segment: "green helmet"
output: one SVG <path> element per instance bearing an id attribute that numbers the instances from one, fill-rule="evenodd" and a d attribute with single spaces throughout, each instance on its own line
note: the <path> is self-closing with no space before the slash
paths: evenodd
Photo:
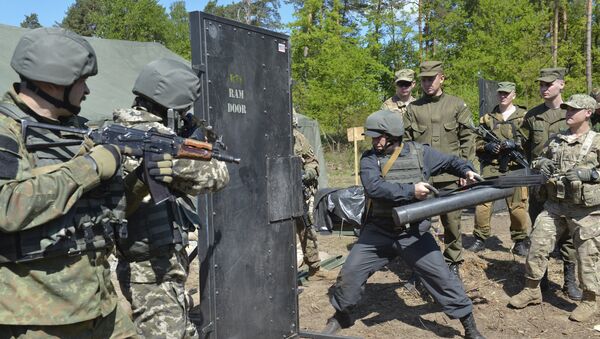
<path id="1" fill-rule="evenodd" d="M 162 58 L 151 62 L 144 67 L 137 78 L 132 91 L 136 95 L 144 97 L 166 108 L 179 109 L 185 108 L 193 104 L 200 94 L 200 80 L 191 68 L 183 63 L 173 59 Z"/>
<path id="2" fill-rule="evenodd" d="M 70 86 L 79 79 L 83 77 L 96 75 L 98 71 L 96 55 L 94 50 L 88 41 L 74 32 L 59 28 L 39 28 L 26 32 L 21 38 L 16 47 L 11 60 L 11 66 L 22 78 L 65 86 Z"/>
<path id="3" fill-rule="evenodd" d="M 373 113 L 367 117 L 365 124 L 365 135 L 373 137 L 378 137 L 383 134 L 387 134 L 394 137 L 402 137 L 404 133 L 404 126 L 402 117 L 397 113 L 387 110 L 381 110 Z"/>

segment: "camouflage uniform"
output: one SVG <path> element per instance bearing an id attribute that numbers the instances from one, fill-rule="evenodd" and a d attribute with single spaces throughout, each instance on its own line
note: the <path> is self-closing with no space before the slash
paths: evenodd
<path id="1" fill-rule="evenodd" d="M 517 145 L 521 144 L 520 136 L 516 135 L 522 123 L 526 111 L 521 107 L 515 106 L 516 110 L 511 114 L 509 118 L 505 121 L 497 105 L 492 112 L 481 117 L 480 120 L 480 125 L 484 125 L 486 129 L 493 132 L 500 140 L 513 140 Z M 509 210 L 510 218 L 511 222 L 510 227 L 511 239 L 515 242 L 523 240 L 527 237 L 530 222 L 527 210 L 527 206 L 528 194 L 527 187 L 515 188 L 515 192 L 512 197 L 506 198 L 506 203 Z M 478 205 L 475 210 L 475 221 L 473 234 L 477 237 L 484 240 L 490 237 L 491 233 L 490 221 L 492 213 L 493 202 Z M 479 138 L 476 144 L 476 151 L 480 158 L 480 162 L 482 167 L 482 176 L 486 177 L 496 177 L 503 174 L 499 172 L 499 160 L 497 156 L 492 156 L 484 151 L 485 141 Z M 518 169 L 522 166 L 511 160 L 508 164 L 508 170 Z"/>
<path id="2" fill-rule="evenodd" d="M 411 96 L 408 101 L 405 102 L 400 100 L 396 94 L 385 101 L 382 105 L 380 109 L 383 110 L 387 110 L 398 113 L 402 116 L 406 113 L 407 107 L 410 103 L 416 100 L 415 98 Z"/>
<path id="3" fill-rule="evenodd" d="M 318 163 L 313 150 L 309 142 L 303 134 L 295 127 L 293 128 L 294 146 L 294 154 L 302 159 L 303 180 L 304 200 L 306 212 L 310 225 L 304 225 L 304 221 L 298 217 L 296 220 L 296 231 L 298 235 L 304 256 L 303 261 L 312 271 L 317 271 L 320 267 L 320 262 L 316 232 L 313 226 L 314 222 L 313 210 L 314 204 L 314 198 L 317 191 L 318 182 L 317 179 L 319 174 L 318 169 Z"/>
<path id="4" fill-rule="evenodd" d="M 119 255 L 117 273 L 123 294 L 131 304 L 133 319 L 139 334 L 145 337 L 176 338 L 197 338 L 198 334 L 194 324 L 190 321 L 188 315 L 189 307 L 186 295 L 185 284 L 189 270 L 189 263 L 185 248 L 187 244 L 187 233 L 199 226 L 196 214 L 195 197 L 181 197 L 177 198 L 177 206 L 184 216 L 182 225 L 173 226 L 183 239 L 178 240 L 172 239 L 170 244 L 164 244 L 160 248 L 153 248 L 151 239 L 152 235 L 146 233 L 144 239 L 127 239 L 125 247 L 132 248 L 136 246 L 143 247 L 134 255 Z M 180 159 L 174 159 L 173 164 L 173 182 L 169 185 L 172 190 L 193 195 L 221 189 L 230 179 L 225 163 L 213 159 L 209 162 Z M 129 109 L 117 109 L 113 114 L 113 121 L 126 126 L 144 130 L 154 128 L 163 133 L 175 133 L 161 123 L 162 119 L 140 107 L 136 107 Z M 156 207 L 148 195 L 141 206 L 130 218 L 130 235 L 136 233 L 135 227 L 146 228 L 147 222 L 132 222 L 137 219 L 152 222 L 152 210 L 172 208 L 163 204 Z M 129 158 L 124 161 L 123 167 L 126 172 L 134 169 L 139 165 L 139 160 Z M 146 253 L 146 246 L 150 248 L 150 253 Z M 197 219 L 191 221 L 187 216 Z"/>
<path id="5" fill-rule="evenodd" d="M 584 290 L 600 293 L 600 273 L 598 269 L 600 258 L 600 184 L 594 183 L 568 182 L 562 179 L 567 170 L 578 167 L 599 169 L 600 165 L 600 135 L 594 135 L 590 150 L 579 160 L 583 145 L 590 132 L 577 138 L 568 131 L 552 138 L 543 156 L 554 161 L 557 167 L 551 180 L 545 186 L 547 200 L 544 206 L 545 210 L 541 212 L 535 222 L 531 236 L 531 246 L 526 263 L 526 278 L 534 280 L 540 280 L 546 271 L 549 253 L 554 249 L 556 237 L 564 233 L 572 235 L 577 255 L 578 271 L 579 280 Z"/>
<path id="6" fill-rule="evenodd" d="M 72 32 L 56 28 L 42 28 L 27 31 L 20 40 L 10 63 L 23 80 L 7 92 L 0 107 L 0 247 L 0 294 L 4 297 L 0 305 L 0 337 L 119 338 L 135 336 L 133 325 L 118 306 L 117 295 L 111 282 L 107 256 L 113 247 L 115 226 L 122 226 L 124 214 L 124 192 L 122 179 L 112 169 L 118 170 L 117 155 L 113 154 L 108 158 L 93 152 L 106 151 L 114 146 L 95 146 L 80 136 L 40 129 L 28 129 L 27 138 L 22 134 L 21 121 L 25 119 L 63 126 L 82 127 L 84 120 L 76 115 L 81 108 L 70 102 L 53 98 L 34 81 L 45 81 L 64 88 L 65 92 L 79 80 L 97 73 L 96 55 L 91 46 L 83 38 Z M 47 109 L 52 114 L 59 106 L 72 114 L 57 121 L 45 118 L 35 113 L 20 97 L 21 85 L 38 96 L 26 95 L 36 104 L 42 104 L 41 98 L 55 106 Z M 33 149 L 29 150 L 26 145 L 41 142 L 55 143 L 68 140 L 82 141 L 80 145 Z"/>

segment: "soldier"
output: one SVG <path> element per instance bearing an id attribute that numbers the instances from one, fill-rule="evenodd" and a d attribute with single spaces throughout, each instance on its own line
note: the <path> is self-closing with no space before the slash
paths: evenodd
<path id="1" fill-rule="evenodd" d="M 600 132 L 600 88 L 595 88 L 591 91 L 590 96 L 597 102 L 597 106 L 594 113 L 591 118 L 591 123 L 592 129 L 596 132 Z"/>
<path id="2" fill-rule="evenodd" d="M 314 199 L 318 186 L 318 175 L 319 177 L 318 163 L 313 150 L 309 142 L 298 128 L 297 118 L 294 117 L 293 127 L 294 147 L 294 154 L 300 158 L 302 162 L 302 173 L 303 197 L 305 213 L 303 217 L 296 219 L 296 230 L 301 246 L 303 254 L 303 264 L 308 265 L 308 280 L 329 279 L 335 279 L 335 276 L 321 270 L 317 238 L 317 234 L 314 228 L 314 218 L 313 213 Z"/>
<path id="3" fill-rule="evenodd" d="M 600 143 L 600 138 L 596 132 L 591 131 L 589 122 L 596 106 L 595 100 L 586 94 L 577 94 L 570 97 L 568 101 L 560 105 L 566 112 L 566 123 L 569 129 L 563 133 L 553 136 L 539 158 L 534 163 L 534 167 L 539 169 L 550 178 L 544 186 L 547 198 L 544 209 L 537 218 L 531 234 L 531 246 L 526 262 L 526 276 L 525 289 L 510 299 L 510 305 L 516 308 L 523 308 L 528 305 L 542 303 L 540 281 L 547 268 L 548 256 L 555 246 L 555 241 L 561 234 L 566 233 L 573 237 L 577 255 L 579 281 L 583 289 L 583 301 L 571 314 L 569 318 L 575 321 L 586 321 L 596 312 L 596 296 L 600 291 L 600 274 L 598 270 L 600 245 Z"/>
<path id="4" fill-rule="evenodd" d="M 366 282 L 370 275 L 380 269 L 397 256 L 401 256 L 420 276 L 425 287 L 450 318 L 459 319 L 464 326 L 466 338 L 484 338 L 477 329 L 472 312 L 472 304 L 457 276 L 450 271 L 429 229 L 431 225 L 430 220 L 425 220 L 401 227 L 395 226 L 392 217 L 392 208 L 398 206 L 425 199 L 430 192 L 427 183 L 429 176 L 444 172 L 472 180 L 477 176 L 471 164 L 455 156 L 443 154 L 428 146 L 413 142 L 401 142 L 404 131 L 403 123 L 400 116 L 390 111 L 377 111 L 368 117 L 365 124 L 365 135 L 372 137 L 373 149 L 362 154 L 360 169 L 361 180 L 367 196 L 370 200 L 365 223 L 357 242 L 352 248 L 342 268 L 330 299 L 331 303 L 336 310 L 335 315 L 328 320 L 325 333 L 335 333 L 340 329 L 352 326 L 351 309 L 360 299 Z"/>
<path id="5" fill-rule="evenodd" d="M 530 163 L 535 159 L 540 156 L 544 146 L 551 136 L 568 128 L 565 122 L 565 110 L 560 108 L 563 101 L 561 93 L 565 85 L 564 78 L 566 68 L 546 68 L 541 70 L 539 79 L 540 94 L 544 102 L 527 112 L 521 129 L 525 138 L 523 145 L 527 158 Z M 563 290 L 571 300 L 581 300 L 582 292 L 577 287 L 575 275 L 576 255 L 572 239 L 566 231 L 559 235 L 558 243 L 563 263 L 563 269 L 564 281 Z M 545 198 L 540 197 L 535 188 L 529 198 L 529 212 L 530 220 L 535 223 L 535 219 L 543 209 Z M 544 292 L 549 288 L 547 271 L 541 281 L 541 288 Z"/>
<path id="6" fill-rule="evenodd" d="M 521 138 L 518 130 L 521 125 L 526 112 L 524 108 L 514 105 L 513 101 L 516 96 L 514 82 L 499 82 L 497 92 L 499 104 L 490 113 L 483 115 L 480 119 L 480 125 L 493 132 L 502 142 L 501 144 L 477 140 L 476 149 L 482 168 L 482 176 L 487 177 L 494 177 L 500 175 L 501 171 L 519 169 L 520 165 L 509 158 L 511 156 L 507 152 L 513 150 L 521 150 Z M 506 199 L 511 221 L 510 228 L 511 238 L 514 243 L 512 250 L 516 255 L 523 256 L 527 255 L 527 248 L 525 240 L 527 238 L 530 221 L 527 212 L 527 204 L 528 194 L 527 187 L 515 188 L 513 196 Z M 479 252 L 485 249 L 485 240 L 490 237 L 491 233 L 490 223 L 491 219 L 493 202 L 488 202 L 476 207 L 473 233 L 476 239 L 473 245 L 467 249 L 474 252 Z M 499 162 L 506 162 L 504 165 Z"/>
<path id="7" fill-rule="evenodd" d="M 96 75 L 98 70 L 95 51 L 86 40 L 73 32 L 57 28 L 39 28 L 25 33 L 18 42 L 10 64 L 20 77 L 20 83 L 15 83 L 4 96 L 0 105 L 0 230 L 0 293 L 7 301 L 0 303 L 0 337 L 103 338 L 123 338 L 137 335 L 133 325 L 118 304 L 118 298 L 110 279 L 110 272 L 107 258 L 114 245 L 113 234 L 124 226 L 124 205 L 123 182 L 118 174 L 121 158 L 119 149 L 112 145 L 93 145 L 92 141 L 72 134 L 40 129 L 22 130 L 21 120 L 29 120 L 60 126 L 83 127 L 84 119 L 78 116 L 81 103 L 90 92 L 86 84 L 87 78 Z M 127 187 L 139 186 L 139 181 L 134 176 L 126 178 Z M 82 141 L 81 145 L 51 145 L 66 141 Z M 48 147 L 31 147 L 32 144 L 48 144 Z"/>
<path id="8" fill-rule="evenodd" d="M 475 135 L 467 126 L 472 125 L 472 116 L 464 101 L 459 98 L 444 93 L 442 87 L 445 78 L 441 61 L 426 61 L 421 64 L 419 75 L 423 92 L 423 96 L 410 104 L 404 117 L 404 125 L 406 129 L 405 137 L 410 140 L 429 145 L 438 151 L 471 161 L 475 161 Z M 459 265 L 463 262 L 462 251 L 461 217 L 462 211 L 458 210 L 444 215 L 440 217 L 444 230 L 444 239 L 445 247 L 444 256 L 452 272 L 459 276 Z M 457 177 L 450 174 L 442 174 L 433 178 L 433 186 L 438 189 L 448 189 L 457 187 Z"/>
<path id="9" fill-rule="evenodd" d="M 414 78 L 415 72 L 410 69 L 401 69 L 395 73 L 395 78 L 394 82 L 395 86 L 395 95 L 385 101 L 380 108 L 383 110 L 388 110 L 399 113 L 402 117 L 405 114 L 407 105 L 416 99 L 412 96 L 412 91 L 416 83 Z"/>
<path id="10" fill-rule="evenodd" d="M 163 172 L 164 179 L 178 199 L 157 205 L 148 195 L 129 219 L 129 233 L 127 238 L 118 240 L 119 256 L 117 274 L 122 292 L 131 304 L 133 319 L 139 335 L 145 338 L 196 338 L 199 334 L 188 316 L 189 306 L 185 291 L 185 283 L 189 270 L 188 256 L 185 249 L 188 244 L 188 232 L 193 232 L 198 225 L 196 202 L 198 194 L 222 188 L 230 179 L 225 163 L 213 159 L 209 162 L 183 159 L 172 160 L 172 173 Z M 133 92 L 136 96 L 133 108 L 115 110 L 113 120 L 117 123 L 144 130 L 155 128 L 164 133 L 175 133 L 178 129 L 174 126 L 167 126 L 169 110 L 177 115 L 171 119 L 172 124 L 188 111 L 200 93 L 200 80 L 190 67 L 178 61 L 170 59 L 159 59 L 144 66 L 133 87 Z M 137 161 L 128 158 L 123 166 L 126 173 L 138 167 Z"/>

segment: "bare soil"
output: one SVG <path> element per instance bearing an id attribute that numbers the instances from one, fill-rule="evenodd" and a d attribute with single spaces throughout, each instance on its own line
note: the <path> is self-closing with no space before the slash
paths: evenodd
<path id="1" fill-rule="evenodd" d="M 596 316 L 592 321 L 582 324 L 568 320 L 568 316 L 577 304 L 569 300 L 561 290 L 563 282 L 562 262 L 552 258 L 549 267 L 550 290 L 544 294 L 544 301 L 541 305 L 531 306 L 518 311 L 507 306 L 509 298 L 524 287 L 524 258 L 514 256 L 510 251 L 512 244 L 509 232 L 509 217 L 506 212 L 496 214 L 492 221 L 492 232 L 496 235 L 487 241 L 488 249 L 477 254 L 465 251 L 465 261 L 461 268 L 461 276 L 468 295 L 474 302 L 474 312 L 480 331 L 488 338 L 581 338 L 600 337 L 600 333 L 592 328 L 600 322 L 600 317 Z M 412 271 L 399 258 L 384 269 L 377 272 L 368 280 L 364 296 L 354 313 L 357 320 L 354 326 L 340 331 L 341 335 L 369 338 L 431 338 L 436 337 L 459 338 L 464 335 L 461 323 L 446 316 L 438 305 L 402 288 Z M 300 329 L 320 331 L 334 311 L 329 303 L 327 293 L 333 281 L 314 281 L 309 284 L 299 296 L 300 316 Z M 356 238 L 349 236 L 319 236 L 320 250 L 332 254 L 346 254 Z M 473 215 L 466 212 L 463 216 L 463 244 L 466 248 L 472 244 Z"/>

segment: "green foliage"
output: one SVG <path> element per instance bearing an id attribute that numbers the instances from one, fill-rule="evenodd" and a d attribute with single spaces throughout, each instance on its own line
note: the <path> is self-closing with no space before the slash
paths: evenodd
<path id="1" fill-rule="evenodd" d="M 94 36 L 97 24 L 92 19 L 92 13 L 99 12 L 100 10 L 100 3 L 96 0 L 78 0 L 68 7 L 66 14 L 59 26 L 63 28 L 71 30 L 83 36 Z"/>
<path id="2" fill-rule="evenodd" d="M 345 128 L 352 126 L 362 126 L 365 117 L 381 105 L 381 95 L 378 85 L 381 75 L 389 71 L 371 55 L 368 50 L 362 47 L 360 40 L 353 37 L 353 32 L 340 24 L 340 4 L 338 0 L 333 0 L 331 8 L 327 8 L 318 0 L 305 1 L 305 7 L 298 12 L 298 20 L 292 24 L 292 73 L 295 83 L 293 90 L 294 103 L 298 111 L 311 117 L 318 119 L 324 132 L 345 135 Z"/>
<path id="3" fill-rule="evenodd" d="M 185 1 L 181 0 L 182 1 L 177 1 L 171 4 L 169 18 L 172 28 L 170 32 L 171 36 L 167 42 L 167 47 L 174 52 L 187 59 L 187 60 L 191 60 L 191 46 L 189 20 L 189 16 L 185 6 Z"/>
<path id="4" fill-rule="evenodd" d="M 43 27 L 42 26 L 39 22 L 38 16 L 36 13 L 32 13 L 29 15 L 25 15 L 25 19 L 20 23 L 20 27 L 32 29 Z"/>
<path id="5" fill-rule="evenodd" d="M 215 15 L 252 25 L 266 28 L 274 30 L 278 30 L 282 28 L 281 19 L 279 12 L 280 5 L 278 0 L 253 0 L 255 1 L 246 0 L 232 3 L 225 5 L 218 5 L 217 0 L 209 0 L 203 11 Z"/>

